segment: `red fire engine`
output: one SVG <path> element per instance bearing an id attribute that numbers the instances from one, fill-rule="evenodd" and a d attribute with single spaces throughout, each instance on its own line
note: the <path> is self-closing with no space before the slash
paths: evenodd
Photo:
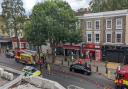
<path id="1" fill-rule="evenodd" d="M 115 83 L 116 89 L 128 89 L 128 66 L 125 66 L 120 69 L 120 67 L 116 72 L 116 76 Z"/>

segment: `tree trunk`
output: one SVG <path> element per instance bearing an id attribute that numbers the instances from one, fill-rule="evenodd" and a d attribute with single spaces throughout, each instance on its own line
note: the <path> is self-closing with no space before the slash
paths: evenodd
<path id="1" fill-rule="evenodd" d="M 42 71 L 41 62 L 40 50 L 40 46 L 37 47 L 38 53 L 38 58 L 39 56 L 38 60 L 39 64 L 39 68 L 41 72 L 42 75 Z"/>
<path id="2" fill-rule="evenodd" d="M 19 43 L 18 34 L 16 26 L 16 23 L 15 25 L 15 30 L 14 28 L 15 32 L 15 35 L 17 43 L 17 49 L 19 49 Z"/>
<path id="3" fill-rule="evenodd" d="M 52 50 L 52 64 L 56 63 L 55 62 L 55 46 L 54 42 L 50 41 L 50 46 Z"/>
<path id="4" fill-rule="evenodd" d="M 37 47 L 38 53 L 39 61 L 41 57 L 40 58 L 40 46 Z"/>

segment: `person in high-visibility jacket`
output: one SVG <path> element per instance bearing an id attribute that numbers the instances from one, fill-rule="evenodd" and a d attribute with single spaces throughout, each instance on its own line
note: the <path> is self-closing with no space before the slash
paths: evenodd
<path id="1" fill-rule="evenodd" d="M 51 70 L 49 62 L 47 65 L 48 74 L 51 74 Z"/>

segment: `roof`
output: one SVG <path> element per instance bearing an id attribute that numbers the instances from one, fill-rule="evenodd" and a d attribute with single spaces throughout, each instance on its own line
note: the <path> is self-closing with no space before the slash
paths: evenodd
<path id="1" fill-rule="evenodd" d="M 109 11 L 105 12 L 93 13 L 85 14 L 82 16 L 76 16 L 80 19 L 84 19 L 95 18 L 105 17 L 109 17 L 120 16 L 124 16 L 128 15 L 128 9 L 124 9 L 126 10 L 121 10 Z"/>

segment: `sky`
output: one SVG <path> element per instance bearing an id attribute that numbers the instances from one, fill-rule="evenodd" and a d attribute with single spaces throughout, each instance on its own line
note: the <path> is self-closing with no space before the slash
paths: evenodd
<path id="1" fill-rule="evenodd" d="M 72 8 L 74 10 L 78 10 L 80 8 L 84 8 L 88 7 L 88 5 L 90 1 L 91 0 L 64 0 L 67 1 Z M 35 4 L 44 0 L 22 0 L 24 4 L 24 7 L 27 13 L 31 12 L 32 9 Z M 2 12 L 2 9 L 0 5 L 0 12 Z M 0 0 L 0 4 L 1 6 L 1 2 L 4 0 Z"/>

